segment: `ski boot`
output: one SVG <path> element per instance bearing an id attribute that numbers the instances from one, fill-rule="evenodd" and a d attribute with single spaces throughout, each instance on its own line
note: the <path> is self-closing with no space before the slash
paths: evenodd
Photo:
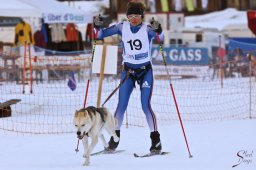
<path id="1" fill-rule="evenodd" d="M 114 151 L 118 146 L 120 139 L 120 130 L 115 130 L 116 134 L 119 138 L 119 141 L 117 142 L 115 142 L 113 137 L 111 137 L 109 143 L 108 144 L 109 146 L 105 149 L 108 151 Z"/>
<path id="2" fill-rule="evenodd" d="M 162 147 L 160 139 L 160 135 L 158 131 L 155 131 L 150 133 L 151 143 L 152 143 L 150 148 L 150 152 L 159 153 L 161 152 Z"/>

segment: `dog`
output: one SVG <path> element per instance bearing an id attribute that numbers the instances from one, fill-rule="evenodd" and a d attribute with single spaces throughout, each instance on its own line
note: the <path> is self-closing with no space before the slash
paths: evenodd
<path id="1" fill-rule="evenodd" d="M 119 142 L 119 137 L 117 136 L 115 132 L 115 128 L 117 124 L 117 121 L 113 116 L 105 107 L 101 107 L 97 108 L 92 106 L 89 106 L 89 107 L 81 109 L 75 112 L 73 123 L 76 129 L 77 136 L 81 141 L 82 139 L 84 149 L 84 153 L 83 157 L 85 158 L 84 164 L 82 165 L 86 166 L 90 164 L 90 155 L 98 142 L 98 138 L 100 137 L 102 141 L 105 148 L 105 150 L 108 146 L 108 144 L 105 139 L 102 133 L 103 128 L 104 129 L 108 132 L 110 136 L 113 136 L 115 142 Z M 91 138 L 91 142 L 89 146 L 88 140 L 89 136 Z"/>

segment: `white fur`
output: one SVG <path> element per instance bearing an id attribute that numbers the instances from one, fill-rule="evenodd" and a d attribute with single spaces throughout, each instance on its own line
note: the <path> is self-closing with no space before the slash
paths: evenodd
<path id="1" fill-rule="evenodd" d="M 119 142 L 119 137 L 115 134 L 116 121 L 112 114 L 105 108 L 103 110 L 104 114 L 104 118 L 105 122 L 103 122 L 101 117 L 99 113 L 94 114 L 93 112 L 90 112 L 90 110 L 86 110 L 76 111 L 74 117 L 73 124 L 75 125 L 77 132 L 81 132 L 80 138 L 83 134 L 89 133 L 88 134 L 88 136 L 86 134 L 82 139 L 84 149 L 84 153 L 83 157 L 85 158 L 84 166 L 90 164 L 90 155 L 98 142 L 98 138 L 100 137 L 102 141 L 105 148 L 107 148 L 108 144 L 105 139 L 102 133 L 102 129 L 104 129 L 111 135 L 109 136 L 113 136 L 115 142 Z M 90 136 L 91 140 L 90 146 L 88 141 L 88 137 Z"/>

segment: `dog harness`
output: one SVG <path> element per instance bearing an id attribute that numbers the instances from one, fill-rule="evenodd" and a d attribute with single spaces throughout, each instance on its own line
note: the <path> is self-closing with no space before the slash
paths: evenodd
<path id="1" fill-rule="evenodd" d="M 141 68 L 134 69 L 130 68 L 126 65 L 124 65 L 124 69 L 125 69 L 128 75 L 129 72 L 129 77 L 131 77 L 132 78 L 134 82 L 134 86 L 135 86 L 135 82 L 137 82 L 140 86 L 141 88 L 142 81 L 145 75 L 148 71 L 148 70 L 152 69 L 152 65 L 150 64 L 148 64 L 148 65 L 140 67 Z"/>
<path id="2" fill-rule="evenodd" d="M 103 122 L 105 122 L 103 111 L 103 108 L 97 108 L 93 106 L 89 106 L 84 110 L 87 110 L 89 112 L 94 112 L 92 113 L 98 112 L 100 115 Z M 92 115 L 89 114 L 89 115 L 92 119 Z"/>

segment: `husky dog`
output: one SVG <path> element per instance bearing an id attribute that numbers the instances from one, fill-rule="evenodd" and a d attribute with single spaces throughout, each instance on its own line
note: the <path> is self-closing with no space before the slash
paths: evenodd
<path id="1" fill-rule="evenodd" d="M 92 106 L 89 106 L 89 107 L 81 109 L 75 112 L 73 123 L 76 128 L 77 132 L 77 137 L 83 141 L 84 150 L 84 154 L 83 157 L 85 157 L 85 161 L 83 165 L 89 165 L 90 161 L 90 154 L 93 150 L 98 141 L 98 137 L 100 137 L 103 143 L 105 148 L 107 148 L 108 144 L 105 139 L 102 133 L 101 133 L 103 128 L 104 129 L 111 135 L 109 136 L 113 136 L 115 142 L 119 142 L 119 137 L 117 136 L 115 132 L 115 128 L 117 124 L 116 120 L 113 116 L 106 108 L 102 107 L 97 108 Z M 91 141 L 90 145 L 88 145 L 88 137 L 91 137 Z"/>

